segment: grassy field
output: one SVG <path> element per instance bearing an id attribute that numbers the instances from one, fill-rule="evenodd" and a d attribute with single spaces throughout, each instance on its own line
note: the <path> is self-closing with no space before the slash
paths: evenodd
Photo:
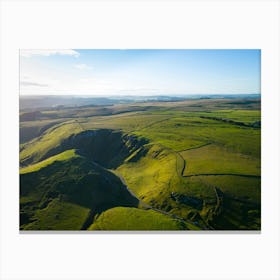
<path id="1" fill-rule="evenodd" d="M 236 121 L 243 122 L 247 124 L 251 124 L 257 121 L 260 121 L 261 119 L 261 111 L 259 110 L 216 110 L 211 112 L 200 114 L 201 116 L 214 117 L 220 118 L 224 118 Z"/>
<path id="2" fill-rule="evenodd" d="M 201 146 L 202 145 L 210 143 L 214 143 L 218 145 L 224 146 L 236 152 L 255 157 L 260 157 L 260 129 L 245 128 L 229 124 L 222 123 L 218 121 L 198 118 L 196 117 L 173 117 L 163 122 L 157 123 L 148 128 L 136 131 L 135 134 L 146 138 L 153 142 L 159 143 L 176 151 L 180 151 Z"/>
<path id="3" fill-rule="evenodd" d="M 20 178 L 20 189 L 21 229 L 50 229 L 133 230 L 224 229 L 242 229 L 251 230 L 260 229 L 261 203 L 261 157 L 260 99 L 228 99 L 202 100 L 197 99 L 177 102 L 147 102 L 104 106 L 51 109 L 33 113 L 21 113 Z"/>
<path id="4" fill-rule="evenodd" d="M 183 176 L 187 176 L 199 174 L 234 174 L 253 175 L 260 176 L 260 161 L 255 158 L 228 150 L 224 147 L 211 144 L 205 146 L 195 149 L 187 150 L 180 153 L 184 159 L 186 163 L 183 173 Z"/>

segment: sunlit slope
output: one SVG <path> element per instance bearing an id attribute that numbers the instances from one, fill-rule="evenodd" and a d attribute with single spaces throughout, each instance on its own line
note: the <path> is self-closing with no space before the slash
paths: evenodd
<path id="1" fill-rule="evenodd" d="M 186 220 L 191 220 L 197 224 L 200 228 L 207 227 L 207 221 L 203 220 L 199 213 L 203 208 L 203 199 L 208 197 L 209 193 L 212 198 L 215 199 L 215 193 L 211 187 L 209 192 L 204 190 L 209 187 L 201 186 L 197 192 L 193 190 L 192 186 L 186 184 L 181 174 L 183 166 L 181 159 L 175 152 L 160 145 L 155 145 L 151 144 L 146 146 L 147 151 L 142 157 L 137 160 L 131 158 L 118 168 L 116 172 L 124 178 L 128 186 L 144 204 L 178 216 Z M 197 191 L 197 185 L 193 188 Z"/>
<path id="2" fill-rule="evenodd" d="M 78 156 L 71 151 L 68 151 L 56 156 L 57 160 L 53 160 L 46 165 L 41 165 L 39 169 L 37 165 L 28 167 L 30 172 L 25 171 L 20 177 L 20 195 L 21 229 L 30 230 L 71 230 L 86 229 L 91 223 L 94 215 L 112 207 L 123 206 L 138 207 L 138 200 L 129 193 L 118 177 L 112 173 L 81 156 Z M 65 154 L 72 154 L 66 157 Z"/>
<path id="3" fill-rule="evenodd" d="M 68 150 L 54 156 L 52 156 L 42 161 L 26 167 L 21 168 L 20 170 L 20 174 L 23 174 L 38 171 L 43 168 L 48 166 L 57 161 L 65 161 L 72 158 L 79 157 L 80 157 L 77 153 L 75 149 L 71 149 L 73 150 Z"/>
<path id="4" fill-rule="evenodd" d="M 63 143 L 63 141 L 71 136 L 83 131 L 83 130 L 76 121 L 71 121 L 59 124 L 54 126 L 47 130 L 40 136 L 23 145 L 21 149 L 20 156 L 20 160 L 21 164 L 26 165 L 32 163 L 38 162 L 51 156 L 61 152 L 61 146 Z"/>
<path id="5" fill-rule="evenodd" d="M 190 223 L 175 219 L 165 215 L 157 212 L 153 210 L 143 210 L 134 208 L 122 207 L 116 207 L 103 212 L 89 228 L 89 230 L 199 230 L 200 228 Z"/>
<path id="6" fill-rule="evenodd" d="M 134 155 L 136 158 L 131 157 L 122 165 L 116 171 L 123 176 L 127 184 L 132 191 L 145 202 L 154 206 L 162 206 L 166 197 L 171 193 L 173 184 L 179 183 L 180 178 L 177 173 L 176 166 L 176 155 L 171 151 L 159 145 L 146 145 L 146 152 L 144 156 L 137 158 L 137 154 Z"/>

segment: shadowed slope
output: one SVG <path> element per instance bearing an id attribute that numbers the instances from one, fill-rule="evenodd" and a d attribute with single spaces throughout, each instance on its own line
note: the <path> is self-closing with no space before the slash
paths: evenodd
<path id="1" fill-rule="evenodd" d="M 54 127 L 50 129 L 43 135 L 23 145 L 20 154 L 20 159 L 21 167 L 39 162 L 64 151 L 72 149 L 77 149 L 80 154 L 84 155 L 88 158 L 97 162 L 107 168 L 114 168 L 121 164 L 129 155 L 138 149 L 147 142 L 144 138 L 137 137 L 133 135 L 124 134 L 120 131 L 114 131 L 109 129 L 87 130 L 83 130 L 82 126 L 77 122 L 68 122 Z"/>

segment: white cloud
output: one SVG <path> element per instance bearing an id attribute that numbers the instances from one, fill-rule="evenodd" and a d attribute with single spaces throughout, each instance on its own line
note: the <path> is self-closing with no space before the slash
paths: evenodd
<path id="1" fill-rule="evenodd" d="M 39 83 L 35 82 L 25 81 L 21 81 L 20 84 L 22 86 L 29 86 L 44 87 L 48 87 L 48 84 Z"/>
<path id="2" fill-rule="evenodd" d="M 67 55 L 77 57 L 79 57 L 80 53 L 76 51 L 71 49 L 52 49 L 48 50 L 42 49 L 37 50 L 35 49 L 26 49 L 24 50 L 20 50 L 20 55 L 23 57 L 42 56 L 61 55 Z"/>
<path id="3" fill-rule="evenodd" d="M 91 70 L 92 68 L 92 67 L 86 64 L 77 64 L 73 66 L 76 68 L 82 70 Z"/>

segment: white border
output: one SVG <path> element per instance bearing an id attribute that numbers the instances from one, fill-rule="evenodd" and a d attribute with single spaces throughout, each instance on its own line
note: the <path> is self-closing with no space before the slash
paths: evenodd
<path id="1" fill-rule="evenodd" d="M 279 2 L 270 0 L 250 1 L 155 1 L 151 2 L 107 1 L 102 2 L 78 1 L 7 1 L 1 1 L 1 154 L 1 199 L 0 203 L 1 217 L 1 256 L 0 279 L 9 279 L 175 279 L 280 279 L 279 264 L 279 221 L 279 127 Z M 262 49 L 262 234 L 130 234 L 78 234 L 53 234 L 23 235 L 18 232 L 18 54 L 19 48 L 33 49 L 48 48 L 169 48 L 247 48 Z"/>

